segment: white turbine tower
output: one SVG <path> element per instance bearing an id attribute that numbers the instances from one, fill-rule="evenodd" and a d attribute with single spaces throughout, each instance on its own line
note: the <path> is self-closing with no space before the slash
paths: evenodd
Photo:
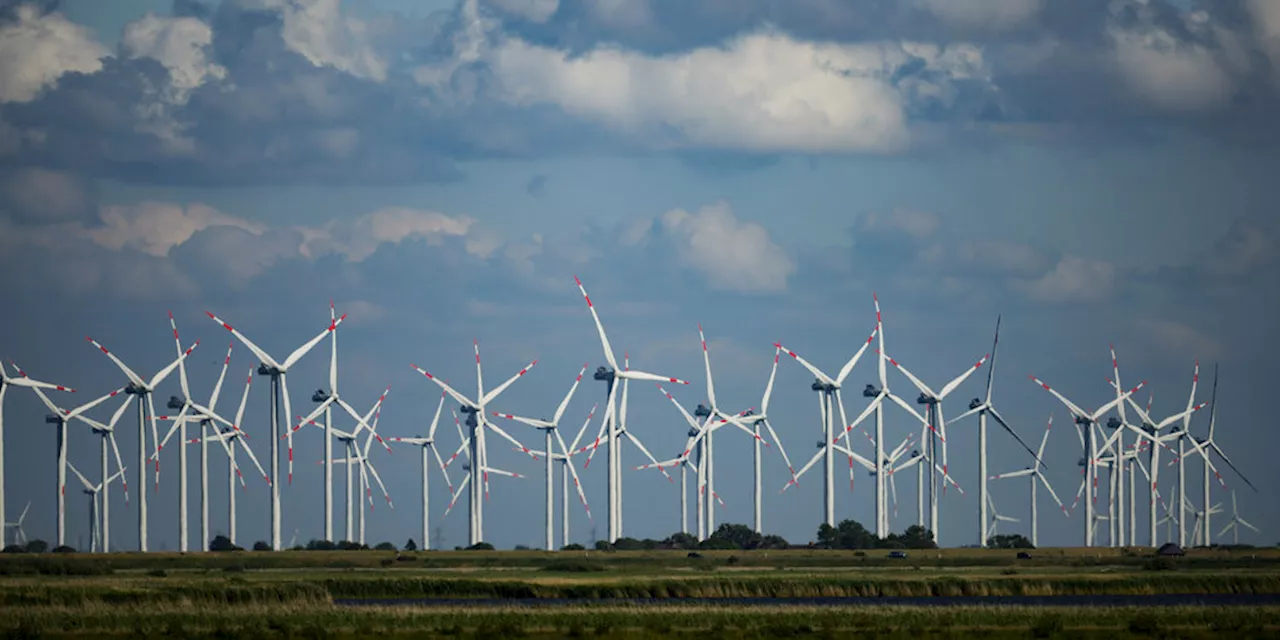
<path id="1" fill-rule="evenodd" d="M 667 376 L 631 370 L 627 367 L 620 369 L 595 307 L 580 280 L 575 275 L 575 281 L 586 302 L 597 329 L 607 365 L 598 367 L 593 378 L 606 383 L 606 407 L 602 424 L 607 440 L 608 469 L 607 486 L 608 543 L 613 543 L 622 535 L 621 448 L 619 429 L 626 426 L 626 405 L 624 400 L 621 414 L 615 408 L 615 380 L 622 380 L 625 394 L 626 381 L 641 380 L 659 382 L 668 382 L 688 385 L 687 381 Z"/>
<path id="2" fill-rule="evenodd" d="M 1090 499 L 1086 500 L 1085 535 L 1085 546 L 1093 546 L 1094 508 L 1093 497 L 1096 493 L 1097 476 L 1096 471 L 1096 460 L 1098 456 L 1098 449 L 1093 428 L 1100 418 L 1145 385 L 1146 381 L 1121 394 L 1091 413 L 1083 410 L 1045 383 L 1033 376 L 1028 376 L 1031 380 L 1057 398 L 1069 411 L 1082 434 L 1085 466 L 1085 484 L 1090 487 Z"/>
<path id="3" fill-rule="evenodd" d="M 1207 437 L 1202 439 L 1192 437 L 1193 443 L 1192 451 L 1204 457 L 1203 474 L 1203 504 L 1210 504 L 1209 488 L 1211 471 L 1221 482 L 1221 477 L 1213 467 L 1210 458 L 1210 452 L 1216 453 L 1250 488 L 1257 492 L 1257 489 L 1229 459 L 1214 440 L 1216 421 L 1216 395 L 1218 383 L 1218 367 L 1215 363 L 1214 378 L 1210 402 L 1210 414 Z M 1210 528 L 1212 511 L 1205 514 L 1204 542 L 1206 546 L 1211 545 L 1211 532 Z M 1234 490 L 1233 492 L 1233 510 L 1234 508 Z"/>
<path id="4" fill-rule="evenodd" d="M 20 371 L 18 376 L 10 377 L 4 364 L 0 361 L 0 521 L 4 518 L 7 513 L 4 463 L 5 456 L 4 447 L 4 402 L 9 387 L 30 388 L 38 388 L 68 392 L 72 392 L 76 390 L 60 385 L 37 381 L 28 377 Z"/>
<path id="5" fill-rule="evenodd" d="M 15 544 L 26 545 L 28 541 L 24 530 L 22 526 L 24 522 L 30 506 L 29 501 L 24 508 L 16 521 L 8 522 L 3 522 L 6 536 L 9 530 L 14 530 L 14 535 L 13 539 Z M 6 540 L 0 540 L 6 545 L 8 544 Z"/>
<path id="6" fill-rule="evenodd" d="M 925 448 L 925 455 L 931 463 L 929 470 L 929 498 L 930 508 L 929 529 L 933 532 L 936 543 L 940 537 L 938 514 L 938 499 L 937 492 L 939 484 L 938 473 L 945 477 L 949 477 L 946 437 L 946 423 L 943 415 L 942 402 L 971 375 L 986 362 L 991 354 L 984 355 L 982 359 L 946 384 L 936 392 L 922 382 L 902 365 L 886 353 L 881 352 L 890 364 L 894 365 L 920 391 L 916 403 L 927 406 L 927 411 L 923 421 L 928 425 L 927 431 L 923 432 L 921 445 Z M 938 465 L 938 442 L 942 442 L 941 455 L 941 466 Z M 923 437 L 928 437 L 928 442 L 923 441 Z M 941 485 L 945 493 L 945 484 Z"/>
<path id="7" fill-rule="evenodd" d="M 819 394 L 819 402 L 822 439 L 818 444 L 819 451 L 797 472 L 787 486 L 796 484 L 801 476 L 820 459 L 823 460 L 824 478 L 823 501 L 824 505 L 823 522 L 835 527 L 834 488 L 834 456 L 839 438 L 843 436 L 846 440 L 844 452 L 850 457 L 851 486 L 853 481 L 853 459 L 874 470 L 870 462 L 854 453 L 848 441 L 849 429 L 842 427 L 848 424 L 840 391 L 845 380 L 878 333 L 876 328 L 855 354 L 845 364 L 835 378 L 831 377 L 779 343 L 774 346 L 792 357 L 815 377 L 810 388 Z M 835 421 L 837 409 L 841 427 L 837 429 Z"/>
<path id="8" fill-rule="evenodd" d="M 762 466 L 760 446 L 765 444 L 760 435 L 760 428 L 762 424 L 768 432 L 788 468 L 788 472 L 794 478 L 795 470 L 779 437 L 770 424 L 768 416 L 769 405 L 778 366 L 781 349 L 775 347 L 775 354 L 770 376 L 762 397 L 760 414 L 749 409 L 741 415 L 740 421 L 751 424 L 753 428 L 753 483 L 754 527 L 757 533 L 763 534 L 762 513 Z M 684 474 L 682 466 L 682 484 Z"/>
<path id="9" fill-rule="evenodd" d="M 67 426 L 70 421 L 77 418 L 94 407 L 126 391 L 125 388 L 118 389 L 87 403 L 70 410 L 60 408 L 53 403 L 39 386 L 31 388 L 51 412 L 45 419 L 46 423 L 57 425 L 56 440 L 56 465 L 57 487 L 56 502 L 57 506 L 56 529 L 57 546 L 65 546 L 65 491 L 67 464 Z M 20 368 L 19 374 L 24 376 Z"/>
<path id="10" fill-rule="evenodd" d="M 240 473 L 234 462 L 234 440 L 241 435 L 239 425 L 243 415 L 252 378 L 251 369 L 235 422 L 230 422 L 215 412 L 230 361 L 234 343 L 230 343 L 222 367 L 207 404 L 203 405 L 191 400 L 185 372 L 185 364 L 180 365 L 180 379 L 183 397 L 171 396 L 167 404 L 167 408 L 181 410 L 176 416 L 156 416 L 157 421 L 174 420 L 173 424 L 161 441 L 153 457 L 158 457 L 169 440 L 180 428 L 183 433 L 180 438 L 183 445 L 196 444 L 200 446 L 200 471 L 201 549 L 210 542 L 210 526 L 208 484 L 208 443 L 213 440 L 221 445 L 229 460 L 229 500 L 234 503 L 234 480 Z M 186 422 L 196 422 L 201 429 L 197 438 L 185 438 Z M 272 482 L 241 438 L 240 442 L 267 482 Z M 188 518 L 181 519 L 183 549 L 186 549 Z M 185 472 L 180 472 L 184 480 L 180 485 L 185 496 Z M 180 457 L 181 465 L 185 469 L 185 454 Z M 244 487 L 244 479 L 240 476 L 240 484 Z M 186 512 L 183 506 L 180 511 Z"/>
<path id="11" fill-rule="evenodd" d="M 435 444 L 435 436 L 440 416 L 448 393 L 442 391 L 440 400 L 426 436 L 406 437 L 389 437 L 385 439 L 390 442 L 414 445 L 421 448 L 422 515 L 422 542 L 421 549 L 430 550 L 429 487 L 429 470 L 431 466 L 430 458 L 433 454 L 444 479 L 449 488 L 449 495 L 453 494 L 453 486 L 444 463 Z"/>
<path id="12" fill-rule="evenodd" d="M 1239 545 L 1239 527 L 1244 526 L 1259 534 L 1262 533 L 1260 529 L 1246 521 L 1239 515 L 1235 492 L 1232 490 L 1232 516 L 1229 523 L 1219 532 L 1218 537 L 1224 536 L 1228 531 L 1232 531 L 1233 535 L 1233 545 Z M 1209 522 L 1206 520 L 1206 528 Z"/>
<path id="13" fill-rule="evenodd" d="M 148 526 L 147 495 L 145 489 L 145 470 L 148 453 L 146 449 L 146 429 L 149 422 L 151 427 L 153 445 L 160 442 L 154 421 L 148 418 L 156 415 L 152 397 L 156 387 L 164 381 L 198 346 L 200 341 L 196 340 L 189 348 L 148 380 L 144 379 L 127 366 L 114 354 L 90 337 L 86 337 L 87 341 L 108 357 L 121 371 L 129 381 L 125 392 L 137 398 L 138 434 L 138 466 L 137 470 L 139 481 L 138 501 L 139 517 L 139 551 L 146 552 L 148 545 Z M 159 472 L 157 459 L 156 474 Z"/>
<path id="14" fill-rule="evenodd" d="M 1023 470 L 990 476 L 990 480 L 995 480 L 1018 477 L 1030 477 L 1030 520 L 1031 545 L 1038 547 L 1038 519 L 1037 484 L 1043 485 L 1063 512 L 1064 516 L 1069 516 L 1069 512 L 1043 474 L 1040 464 L 1035 464 Z M 1043 460 L 1043 455 L 1052 426 L 1054 416 L 1050 415 L 1048 423 L 1039 448 L 1034 455 L 1035 461 Z"/>
<path id="15" fill-rule="evenodd" d="M 512 475 L 488 466 L 484 435 L 486 430 L 491 430 L 526 451 L 524 445 L 487 419 L 486 406 L 529 370 L 538 363 L 535 359 L 502 384 L 486 393 L 484 388 L 478 342 L 473 341 L 476 360 L 477 382 L 477 391 L 473 400 L 459 393 L 442 380 L 416 365 L 410 366 L 439 386 L 459 403 L 463 412 L 468 414 L 467 423 L 470 433 L 463 443 L 463 448 L 470 446 L 469 457 L 472 469 L 458 490 L 461 491 L 469 482 L 470 486 L 470 503 L 469 546 L 483 541 L 483 509 L 482 498 L 487 497 L 488 473 L 492 471 L 501 475 Z M 450 508 L 456 500 L 456 495 L 451 501 Z M 450 461 L 457 457 L 456 452 Z"/>
<path id="16" fill-rule="evenodd" d="M 287 382 L 287 371 L 342 323 L 346 315 L 333 320 L 327 328 L 295 350 L 282 361 L 277 361 L 231 325 L 206 310 L 206 315 L 231 333 L 260 360 L 258 375 L 269 376 L 271 380 L 270 440 L 270 471 L 269 480 L 271 488 L 271 543 L 273 551 L 281 549 L 281 521 L 279 487 L 277 482 L 279 467 L 280 405 L 282 404 L 286 422 L 293 416 Z M 289 457 L 288 464 L 288 476 L 290 484 L 292 477 L 292 431 L 288 431 L 286 435 L 288 442 Z"/>
<path id="17" fill-rule="evenodd" d="M 532 419 L 493 411 L 493 415 L 506 418 L 544 431 L 544 448 L 542 452 L 534 452 L 535 457 L 539 454 L 543 455 L 545 460 L 546 506 L 545 524 L 546 530 L 545 547 L 547 551 L 554 551 L 554 470 L 553 463 L 557 456 L 565 462 L 565 467 L 572 475 L 584 507 L 586 506 L 586 499 L 579 479 L 571 463 L 569 448 L 558 431 L 557 427 L 583 376 L 589 365 L 584 365 L 577 377 L 550 420 Z M 560 454 L 555 453 L 555 444 L 560 446 Z M 557 442 L 552 441 L 553 435 Z"/>
<path id="18" fill-rule="evenodd" d="M 108 544 L 109 518 L 106 511 L 100 507 L 100 502 L 105 502 L 106 496 L 101 494 L 110 483 L 123 476 L 125 469 L 121 468 L 117 472 L 96 485 L 91 484 L 68 460 L 68 467 L 82 483 L 84 493 L 89 496 L 91 532 L 90 538 L 91 552 L 96 553 L 104 553 L 109 552 Z"/>
<path id="19" fill-rule="evenodd" d="M 988 473 L 987 420 L 988 414 L 1025 449 L 1033 456 L 1037 466 L 1045 466 L 1041 457 L 1024 442 L 1000 414 L 993 404 L 991 399 L 1001 317 L 998 315 L 988 371 L 985 399 L 975 398 L 970 402 L 969 410 L 951 421 L 956 422 L 971 415 L 977 414 L 979 421 L 979 500 L 982 507 L 979 514 L 980 526 L 979 544 L 985 546 L 987 540 L 992 534 L 988 529 L 989 523 L 995 523 L 994 519 L 988 518 L 987 508 L 993 504 L 988 493 Z"/>

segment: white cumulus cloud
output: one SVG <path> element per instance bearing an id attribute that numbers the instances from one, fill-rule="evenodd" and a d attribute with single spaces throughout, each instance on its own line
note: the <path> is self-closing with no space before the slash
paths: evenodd
<path id="1" fill-rule="evenodd" d="M 166 257 L 171 249 L 186 242 L 197 232 L 213 227 L 235 227 L 257 235 L 266 231 L 262 225 L 222 212 L 202 204 L 194 203 L 184 207 L 178 204 L 158 202 L 143 202 L 138 204 L 103 207 L 99 214 L 101 226 L 88 228 L 85 232 L 96 244 L 109 249 L 117 250 L 127 247 L 157 257 Z"/>
<path id="2" fill-rule="evenodd" d="M 1107 299 L 1116 287 L 1116 271 L 1113 265 L 1104 261 L 1089 260 L 1073 255 L 1065 255 L 1059 261 L 1053 270 L 1036 280 L 1024 284 L 1023 289 L 1028 297 L 1037 301 L 1049 303 L 1097 302 Z"/>
<path id="3" fill-rule="evenodd" d="M 190 17 L 166 18 L 149 13 L 142 18 L 127 25 L 122 36 L 121 45 L 122 52 L 129 58 L 151 58 L 161 63 L 169 71 L 172 85 L 176 92 L 175 98 L 183 102 L 187 93 L 211 79 L 221 79 L 226 77 L 226 69 L 208 59 L 206 52 L 212 41 L 212 29 L 203 21 Z"/>
<path id="4" fill-rule="evenodd" d="M 43 14 L 33 5 L 23 5 L 16 8 L 16 21 L 0 26 L 0 103 L 30 101 L 44 89 L 55 84 L 62 75 L 69 72 L 94 73 L 102 68 L 101 59 L 109 54 L 108 50 L 93 39 L 90 30 L 68 20 L 58 12 Z"/>

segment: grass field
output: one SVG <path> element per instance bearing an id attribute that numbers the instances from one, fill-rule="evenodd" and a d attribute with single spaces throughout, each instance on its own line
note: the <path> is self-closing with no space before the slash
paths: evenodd
<path id="1" fill-rule="evenodd" d="M 1199 550 L 1173 562 L 1155 561 L 1141 550 L 1036 550 L 1032 560 L 1016 560 L 1014 552 L 964 549 L 913 553 L 906 561 L 842 551 L 703 552 L 703 558 L 687 558 L 684 552 L 425 552 L 397 555 L 389 552 L 315 552 L 0 556 L 0 636 L 85 636 L 151 634 L 230 637 L 249 636 L 354 637 L 378 634 L 498 637 L 606 635 L 613 637 L 765 637 L 863 635 L 882 637 L 1051 636 L 1280 637 L 1280 607 L 1067 608 L 1015 606 L 910 607 L 708 606 L 678 603 L 686 597 L 748 597 L 1171 594 L 1280 593 L 1280 552 L 1270 549 L 1231 552 Z M 430 607 L 337 606 L 334 598 L 660 598 L 672 603 L 640 608 L 615 604 L 542 608 L 471 606 Z"/>

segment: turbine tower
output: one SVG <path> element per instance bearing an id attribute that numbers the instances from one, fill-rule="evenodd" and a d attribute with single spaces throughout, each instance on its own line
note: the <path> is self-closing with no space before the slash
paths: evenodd
<path id="1" fill-rule="evenodd" d="M 426 437 L 388 437 L 387 441 L 391 442 L 415 445 L 421 447 L 422 507 L 422 550 L 430 550 L 429 483 L 430 456 L 434 456 L 445 481 L 449 488 L 449 495 L 453 494 L 453 486 L 444 463 L 435 445 L 435 435 L 441 413 L 448 394 L 442 391 L 439 402 Z"/>
<path id="2" fill-rule="evenodd" d="M 1210 402 L 1210 414 L 1207 438 L 1201 439 L 1192 437 L 1193 446 L 1192 451 L 1202 456 L 1204 460 L 1203 471 L 1203 505 L 1209 505 L 1210 471 L 1222 482 L 1221 476 L 1214 467 L 1210 459 L 1210 452 L 1216 453 L 1250 488 L 1257 492 L 1257 488 L 1248 479 L 1229 459 L 1214 440 L 1216 421 L 1216 397 L 1218 382 L 1218 367 L 1215 363 L 1214 378 Z M 1204 541 L 1206 546 L 1211 545 L 1210 525 L 1212 510 L 1208 510 L 1205 515 Z M 1233 490 L 1232 495 L 1234 512 L 1234 505 L 1235 495 Z"/>
<path id="3" fill-rule="evenodd" d="M 642 380 L 658 382 L 668 382 L 688 385 L 687 381 L 671 377 L 631 370 L 627 368 L 620 370 L 615 356 L 595 307 L 580 280 L 575 275 L 575 282 L 583 296 L 596 326 L 607 365 L 598 367 L 593 378 L 606 384 L 606 406 L 602 426 L 607 438 L 608 469 L 607 478 L 607 498 L 608 542 L 612 545 L 622 534 L 621 517 L 622 495 L 621 489 L 620 458 L 621 454 L 619 426 L 626 428 L 626 405 L 624 401 L 620 415 L 615 408 L 615 381 L 621 380 L 625 383 L 629 380 Z"/>
<path id="4" fill-rule="evenodd" d="M 483 510 L 482 497 L 487 497 L 488 474 L 491 470 L 504 476 L 509 474 L 487 466 L 484 435 L 486 430 L 491 430 L 527 451 L 527 447 L 488 420 L 486 406 L 493 401 L 512 384 L 537 364 L 535 359 L 502 384 L 486 393 L 484 387 L 478 341 L 473 341 L 476 361 L 477 381 L 477 391 L 473 400 L 459 393 L 442 380 L 416 365 L 410 366 L 436 384 L 460 404 L 460 410 L 469 415 L 466 421 L 471 433 L 463 443 L 463 449 L 469 445 L 470 473 L 464 480 L 458 491 L 470 484 L 470 503 L 469 546 L 483 541 Z M 450 509 L 456 500 L 456 496 L 451 500 Z M 455 453 L 450 462 L 459 454 Z"/>
<path id="5" fill-rule="evenodd" d="M 586 500 L 578 477 L 569 460 L 570 450 L 557 429 L 558 425 L 588 366 L 584 364 L 577 377 L 550 420 L 542 420 L 515 416 L 511 414 L 493 412 L 494 415 L 539 429 L 544 432 L 544 449 L 541 453 L 545 460 L 545 497 L 546 503 L 545 528 L 545 547 L 547 551 L 554 551 L 554 472 L 553 463 L 557 455 L 554 450 L 553 436 L 560 448 L 559 456 L 565 463 L 566 468 L 572 475 L 585 508 Z"/>
<path id="6" fill-rule="evenodd" d="M 4 476 L 4 401 L 9 387 L 36 388 L 69 392 L 74 392 L 74 389 L 60 385 L 33 380 L 19 370 L 17 377 L 10 377 L 3 362 L 0 362 L 0 520 L 4 519 L 6 512 L 6 492 Z M 25 517 L 26 510 L 24 508 L 23 517 Z M 1 538 L 0 543 L 4 543 Z"/>
<path id="7" fill-rule="evenodd" d="M 139 511 L 139 551 L 146 552 L 148 547 L 147 496 L 145 489 L 144 475 L 148 453 L 146 449 L 146 426 L 151 424 L 153 444 L 159 444 L 159 440 L 154 421 L 148 418 L 156 415 L 152 396 L 156 387 L 164 381 L 199 345 L 199 339 L 175 360 L 152 376 L 149 380 L 145 380 L 127 366 L 114 354 L 90 337 L 86 337 L 87 341 L 97 348 L 111 360 L 130 381 L 124 392 L 137 398 L 138 434 L 138 467 L 136 471 L 139 475 L 138 507 Z M 156 471 L 158 475 L 158 459 Z"/>
<path id="8" fill-rule="evenodd" d="M 268 480 L 271 487 L 271 543 L 273 551 L 281 549 L 281 522 L 279 486 L 275 480 L 279 474 L 279 455 L 280 417 L 281 403 L 286 421 L 292 416 L 290 398 L 287 385 L 287 371 L 342 323 L 346 315 L 333 320 L 327 328 L 295 350 L 282 361 L 277 361 L 230 324 L 206 310 L 206 315 L 231 333 L 260 360 L 258 375 L 269 376 L 271 381 L 270 436 L 270 474 Z M 289 451 L 288 476 L 290 484 L 292 479 L 292 430 L 286 433 Z"/>
<path id="9" fill-rule="evenodd" d="M 1119 395 L 1092 413 L 1086 412 L 1048 385 L 1032 375 L 1030 379 L 1057 398 L 1069 411 L 1082 434 L 1083 439 L 1085 468 L 1085 484 L 1090 487 L 1091 498 L 1095 494 L 1097 481 L 1096 468 L 1097 448 L 1093 428 L 1100 418 L 1145 385 L 1146 381 Z M 1088 499 L 1086 503 L 1086 514 L 1084 528 L 1085 546 L 1093 546 L 1094 538 L 1093 534 L 1094 518 L 1093 499 Z"/>
<path id="10" fill-rule="evenodd" d="M 822 439 L 818 444 L 819 451 L 795 474 L 787 486 L 796 484 L 801 476 L 820 459 L 823 461 L 824 477 L 823 501 L 824 505 L 823 522 L 835 527 L 834 490 L 834 471 L 833 467 L 836 445 L 841 434 L 845 439 L 845 453 L 850 456 L 851 486 L 852 482 L 852 460 L 856 457 L 864 466 L 871 465 L 868 461 L 854 453 L 848 442 L 848 429 L 842 429 L 839 436 L 835 422 L 836 412 L 838 408 L 841 425 L 848 424 L 840 392 L 843 383 L 877 334 L 878 329 L 873 331 L 856 353 L 845 364 L 835 378 L 831 377 L 779 343 L 775 343 L 775 347 L 791 356 L 815 377 L 811 389 L 819 394 L 819 402 Z"/>
<path id="11" fill-rule="evenodd" d="M 1069 512 L 1043 474 L 1042 464 L 1034 464 L 1026 469 L 1007 473 L 994 475 L 989 478 L 995 480 L 1019 477 L 1030 477 L 1030 528 L 1032 545 L 1038 547 L 1038 519 L 1037 484 L 1043 485 L 1061 509 L 1064 516 L 1069 516 Z M 1054 419 L 1051 413 L 1038 451 L 1033 455 L 1035 460 L 1041 462 Z"/>
<path id="12" fill-rule="evenodd" d="M 1028 452 L 1033 456 L 1037 466 L 1045 466 L 1039 453 L 1033 451 L 1017 434 L 992 404 L 992 391 L 1001 317 L 998 316 L 988 370 L 985 399 L 974 398 L 970 403 L 969 410 L 953 420 L 954 423 L 976 413 L 979 421 L 979 472 L 980 532 L 979 545 L 986 546 L 989 537 L 994 534 L 989 530 L 989 526 L 994 526 L 996 520 L 988 517 L 988 508 L 994 509 L 988 491 L 988 473 L 987 420 L 988 414 Z"/>

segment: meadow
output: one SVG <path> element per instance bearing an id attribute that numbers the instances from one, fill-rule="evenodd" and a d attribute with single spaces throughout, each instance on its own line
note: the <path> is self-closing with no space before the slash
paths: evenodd
<path id="1" fill-rule="evenodd" d="M 0 556 L 0 634 L 8 637 L 161 634 L 189 637 L 360 637 L 372 635 L 494 637 L 607 635 L 613 637 L 820 637 L 856 633 L 887 637 L 961 637 L 978 633 L 998 637 L 1223 637 L 1280 637 L 1280 606 L 1165 606 L 1155 607 L 959 606 L 751 606 L 726 600 L 724 604 L 681 603 L 681 598 L 766 598 L 1034 595 L 1280 594 L 1280 550 L 1194 550 L 1175 560 L 1153 558 L 1147 549 L 1037 549 L 1030 560 L 1019 560 L 1012 551 L 961 549 L 914 552 L 905 560 L 887 558 L 883 553 L 813 550 L 705 552 L 692 559 L 683 551 L 604 552 L 460 551 L 403 553 L 366 551 L 163 554 L 49 554 Z M 646 598 L 660 601 L 642 606 L 615 602 L 532 607 L 493 605 L 493 600 Z M 375 604 L 352 607 L 334 601 L 349 599 L 480 599 L 487 604 L 451 603 L 427 607 Z"/>

